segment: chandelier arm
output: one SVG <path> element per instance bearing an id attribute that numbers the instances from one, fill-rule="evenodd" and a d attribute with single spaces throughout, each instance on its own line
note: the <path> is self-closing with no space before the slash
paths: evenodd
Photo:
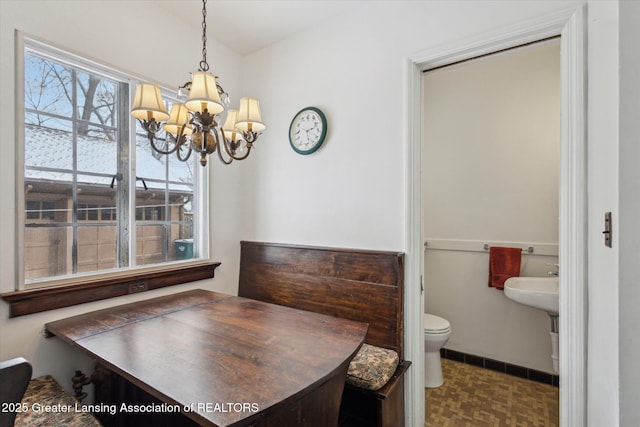
<path id="1" fill-rule="evenodd" d="M 217 148 L 218 158 L 223 164 L 228 165 L 232 163 L 234 159 L 230 154 L 227 147 L 226 139 L 224 135 L 224 132 L 222 128 L 215 128 L 214 132 L 216 136 L 217 142 L 218 147 Z M 229 159 L 225 159 L 222 153 L 223 150 L 220 145 L 224 146 L 224 150 L 230 157 Z M 222 135 L 221 138 L 218 134 L 219 131 Z"/>
<path id="2" fill-rule="evenodd" d="M 222 144 L 227 155 L 233 160 L 243 160 L 248 157 L 251 147 L 249 146 L 247 147 L 248 149 L 246 154 L 242 156 L 236 156 L 231 150 L 228 144 L 226 136 L 223 128 L 219 128 L 222 135 L 221 140 L 222 138 Z M 232 161 L 228 161 L 230 162 L 225 164 L 228 164 Z"/>
<path id="3" fill-rule="evenodd" d="M 242 160 L 246 159 L 249 155 L 251 153 L 252 145 L 247 145 L 247 151 L 245 155 L 240 157 L 235 157 L 234 155 L 234 159 L 238 160 Z"/>
<path id="4" fill-rule="evenodd" d="M 252 144 L 256 142 L 258 138 L 261 134 L 260 132 L 247 131 L 243 131 L 241 132 L 243 137 L 247 143 Z"/>
<path id="5" fill-rule="evenodd" d="M 186 138 L 187 137 L 183 136 L 183 142 L 178 146 L 180 147 L 176 152 L 177 159 L 183 162 L 185 162 L 189 159 L 191 155 L 193 150 L 191 144 L 187 142 Z M 181 147 L 186 145 L 187 147 L 187 152 L 186 156 L 182 157 L 181 153 L 182 151 Z"/>
<path id="6" fill-rule="evenodd" d="M 172 153 L 176 150 L 176 146 L 169 150 L 163 150 L 157 147 L 155 143 L 154 144 L 154 139 L 156 139 L 156 132 L 159 127 L 159 123 L 157 126 L 153 126 L 154 123 L 158 123 L 153 119 L 149 121 L 138 119 L 138 121 L 143 128 L 147 133 L 147 137 L 153 150 L 161 154 L 167 155 Z"/>
<path id="7" fill-rule="evenodd" d="M 220 149 L 217 150 L 218 154 L 218 157 L 221 162 L 226 165 L 228 165 L 232 163 L 234 159 L 233 158 L 225 159 L 224 158 L 222 154 L 222 150 Z"/>
<path id="8" fill-rule="evenodd" d="M 156 138 L 155 134 L 149 133 L 148 136 L 152 149 L 161 154 L 167 155 L 171 154 L 177 150 L 179 146 L 178 142 L 172 135 L 167 133 L 168 138 L 172 139 L 174 142 L 174 147 L 168 150 L 163 150 L 158 147 L 154 142 Z"/>
<path id="9" fill-rule="evenodd" d="M 230 157 L 235 160 L 242 160 L 246 159 L 249 155 L 251 151 L 252 146 L 251 145 L 247 145 L 247 153 L 242 156 L 237 156 L 231 153 L 227 143 L 225 139 L 224 145 L 225 149 L 225 150 Z"/>
<path id="10" fill-rule="evenodd" d="M 186 127 L 186 124 L 183 124 L 180 129 L 177 139 L 176 138 L 177 144 L 176 155 L 179 161 L 186 162 L 189 158 L 191 154 L 192 150 L 191 144 L 189 143 L 188 138 L 184 131 Z M 187 146 L 188 150 L 186 156 L 181 155 L 183 146 Z"/>

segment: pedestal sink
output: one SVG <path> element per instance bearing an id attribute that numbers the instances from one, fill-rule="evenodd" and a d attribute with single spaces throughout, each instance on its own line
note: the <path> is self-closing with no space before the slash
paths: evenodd
<path id="1" fill-rule="evenodd" d="M 553 369 L 557 372 L 559 371 L 558 346 L 558 325 L 559 303 L 559 280 L 558 276 L 551 276 L 549 277 L 513 277 L 506 280 L 504 286 L 504 293 L 506 297 L 520 304 L 545 311 L 549 316 L 551 322 L 551 326 L 550 337 L 551 335 Z"/>
<path id="2" fill-rule="evenodd" d="M 549 314 L 557 316 L 559 313 L 559 280 L 558 276 L 552 276 L 550 277 L 513 277 L 506 280 L 504 287 L 504 293 L 506 297 L 518 303 L 545 311 Z"/>

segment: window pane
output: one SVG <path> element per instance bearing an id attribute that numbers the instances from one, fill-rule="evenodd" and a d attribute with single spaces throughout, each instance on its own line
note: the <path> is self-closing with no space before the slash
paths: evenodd
<path id="1" fill-rule="evenodd" d="M 99 177 L 83 175 L 79 175 L 77 179 L 85 182 L 78 182 L 78 197 L 77 195 L 78 204 L 77 217 L 78 221 L 89 221 L 114 222 L 116 217 L 115 211 L 116 205 L 116 188 L 111 188 L 110 183 L 111 177 Z M 108 212 L 108 214 L 101 215 L 103 212 Z"/>
<path id="2" fill-rule="evenodd" d="M 117 151 L 118 149 L 116 141 L 108 138 L 104 133 L 101 137 L 96 137 L 84 135 L 78 135 L 77 145 L 78 159 L 78 171 L 106 174 L 113 176 L 117 171 Z"/>
<path id="3" fill-rule="evenodd" d="M 186 225 L 172 224 L 170 227 L 171 238 L 170 257 L 173 260 L 181 260 L 194 258 L 195 251 L 194 253 L 193 227 L 190 225 Z"/>
<path id="4" fill-rule="evenodd" d="M 98 176 L 85 174 L 77 174 L 77 180 L 79 188 L 79 193 L 85 192 L 83 193 L 87 194 L 107 195 L 110 197 L 115 197 L 115 182 L 113 188 L 110 187 L 114 176 L 110 174 L 108 175 L 102 175 Z"/>
<path id="5" fill-rule="evenodd" d="M 56 214 L 58 210 L 56 207 L 56 203 L 52 201 L 47 201 L 27 200 L 26 205 L 26 224 L 44 223 L 51 222 L 56 220 Z"/>
<path id="6" fill-rule="evenodd" d="M 78 272 L 90 272 L 111 269 L 117 267 L 116 260 L 116 226 L 78 225 Z M 88 211 L 87 215 L 91 217 L 93 212 L 97 215 L 97 211 Z"/>
<path id="7" fill-rule="evenodd" d="M 26 280 L 30 280 L 70 274 L 71 272 L 72 228 L 68 226 L 54 227 L 31 227 L 27 226 L 25 230 L 25 276 Z"/>
<path id="8" fill-rule="evenodd" d="M 73 112 L 72 101 L 72 69 L 31 54 L 25 54 L 25 77 L 24 81 L 25 95 L 25 108 L 31 110 L 50 113 L 62 117 L 71 117 Z M 49 116 L 39 116 L 39 120 L 35 122 L 26 122 L 48 127 L 48 122 L 52 118 Z"/>
<path id="9" fill-rule="evenodd" d="M 101 208 L 101 219 L 103 222 L 106 221 L 116 221 L 117 217 L 117 214 L 115 206 L 110 206 L 102 205 Z"/>
<path id="10" fill-rule="evenodd" d="M 171 214 L 170 219 L 175 222 L 176 221 L 193 223 L 193 194 L 185 192 L 183 193 L 177 192 L 171 195 L 170 200 L 170 205 L 169 205 Z"/>
<path id="11" fill-rule="evenodd" d="M 52 181 L 46 182 L 41 182 L 37 180 L 27 180 L 25 197 L 26 201 L 25 224 L 28 226 L 36 224 L 49 224 L 53 223 L 64 224 L 70 224 L 72 220 L 72 200 L 70 195 L 71 189 L 70 183 Z"/>
<path id="12" fill-rule="evenodd" d="M 188 161 L 184 162 L 180 161 L 175 154 L 169 156 L 169 181 L 172 183 L 181 183 L 189 185 L 192 190 L 194 181 L 194 167 L 202 167 L 195 162 L 199 159 L 198 154 L 194 151 Z M 210 161 L 214 159 L 209 159 Z"/>
<path id="13" fill-rule="evenodd" d="M 164 221 L 166 217 L 165 214 L 165 191 L 154 191 L 151 189 L 146 190 L 138 188 L 136 192 L 136 220 L 141 221 Z"/>
<path id="14" fill-rule="evenodd" d="M 71 137 L 73 122 L 69 119 L 59 117 L 51 116 L 45 113 L 41 113 L 36 111 L 29 111 L 25 113 L 25 123 L 30 132 L 39 131 L 56 130 L 67 139 Z M 61 138 L 57 133 L 54 132 L 47 136 L 47 138 Z"/>
<path id="15" fill-rule="evenodd" d="M 117 84 L 113 82 L 94 75 L 83 72 L 77 72 L 77 103 L 78 119 L 85 123 L 79 126 L 78 131 L 80 135 L 87 135 L 87 122 L 113 127 L 117 126 L 116 117 L 117 119 Z"/>
<path id="16" fill-rule="evenodd" d="M 115 145 L 117 144 L 116 140 L 117 136 L 117 128 L 105 127 L 89 124 L 86 128 L 86 137 L 93 138 L 104 139 Z"/>
<path id="17" fill-rule="evenodd" d="M 138 248 L 135 257 L 138 265 L 156 264 L 183 258 L 177 257 L 175 244 L 193 239 L 194 176 L 199 170 L 195 154 L 187 163 L 178 161 L 176 154 L 166 155 L 152 150 L 145 131 L 136 123 L 137 135 L 129 136 L 129 119 L 121 120 L 130 100 L 125 95 L 133 82 L 99 66 L 92 72 L 94 64 L 44 48 L 25 39 L 24 106 L 24 220 L 26 280 L 45 278 L 117 268 L 118 259 L 129 260 L 129 248 Z M 175 142 L 161 131 L 157 135 L 158 145 L 166 151 L 165 140 L 170 145 Z M 137 218 L 133 230 L 129 229 L 128 222 L 131 217 Z M 131 194 L 129 179 L 135 180 L 136 191 Z M 124 172 L 116 182 L 118 171 L 135 171 L 130 175 Z M 127 267 L 135 267 L 136 263 L 125 261 Z M 136 165 L 129 165 L 130 159 L 136 159 Z"/>
<path id="18" fill-rule="evenodd" d="M 56 211 L 54 202 L 48 201 L 43 201 L 41 205 L 41 219 L 44 220 L 51 221 L 55 220 L 55 213 Z"/>
<path id="19" fill-rule="evenodd" d="M 78 211 L 77 215 L 78 221 L 98 221 L 98 216 L 99 208 L 97 204 L 88 204 L 80 203 L 78 206 Z"/>
<path id="20" fill-rule="evenodd" d="M 136 261 L 138 265 L 152 264 L 165 262 L 166 256 L 166 237 L 165 227 L 162 225 L 141 225 L 139 222 L 136 228 Z"/>
<path id="21" fill-rule="evenodd" d="M 152 150 L 149 140 L 146 136 L 138 133 L 136 136 L 136 170 L 137 176 L 145 179 L 148 185 L 153 179 L 164 181 L 166 178 L 166 169 L 167 155 L 160 154 Z M 141 129 L 139 122 L 136 127 Z"/>
<path id="22" fill-rule="evenodd" d="M 26 124 L 24 129 L 25 157 L 25 167 L 44 167 L 52 169 L 71 170 L 73 166 L 73 141 L 72 124 L 69 120 L 55 119 L 48 122 L 46 126 Z M 25 119 L 28 121 L 36 116 L 30 113 L 25 115 Z M 43 176 L 39 178 L 47 177 L 52 178 L 49 171 Z"/>
<path id="23" fill-rule="evenodd" d="M 26 219 L 29 220 L 36 220 L 40 219 L 40 202 L 38 201 L 27 201 L 26 205 Z"/>

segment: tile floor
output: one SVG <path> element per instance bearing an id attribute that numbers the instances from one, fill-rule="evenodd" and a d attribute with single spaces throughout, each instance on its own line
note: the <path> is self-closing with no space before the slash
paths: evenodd
<path id="1" fill-rule="evenodd" d="M 500 427 L 504 426 L 525 427 L 557 427 L 559 423 L 559 388 L 554 386 L 532 381 L 458 362 L 442 358 L 443 374 L 445 382 L 441 387 L 434 389 L 426 389 L 426 416 L 425 427 Z"/>

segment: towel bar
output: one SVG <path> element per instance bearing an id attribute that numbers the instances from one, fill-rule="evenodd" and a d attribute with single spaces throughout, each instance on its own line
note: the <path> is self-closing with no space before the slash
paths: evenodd
<path id="1" fill-rule="evenodd" d="M 532 246 L 528 246 L 527 248 L 523 249 L 522 250 L 523 253 L 534 253 L 534 247 Z M 490 245 L 486 243 L 485 243 L 483 248 L 484 248 L 485 251 L 488 251 L 490 247 Z"/>
<path id="2" fill-rule="evenodd" d="M 522 248 L 523 255 L 532 256 L 547 256 L 558 257 L 558 243 L 526 241 L 508 241 L 472 240 L 450 239 L 426 238 L 424 242 L 424 250 L 475 252 L 488 253 L 489 248 L 494 246 Z"/>

